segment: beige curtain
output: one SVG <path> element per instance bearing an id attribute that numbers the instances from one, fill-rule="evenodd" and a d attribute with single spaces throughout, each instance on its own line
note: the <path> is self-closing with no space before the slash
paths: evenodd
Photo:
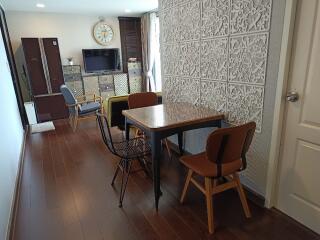
<path id="1" fill-rule="evenodd" d="M 146 91 L 155 91 L 156 87 L 155 86 L 155 80 L 153 76 L 153 70 L 155 59 L 155 54 L 152 47 L 156 41 L 155 36 L 156 38 L 156 13 L 152 12 L 154 13 L 145 13 L 141 18 L 141 27 L 142 49 L 143 62 L 144 82 L 144 87 Z"/>

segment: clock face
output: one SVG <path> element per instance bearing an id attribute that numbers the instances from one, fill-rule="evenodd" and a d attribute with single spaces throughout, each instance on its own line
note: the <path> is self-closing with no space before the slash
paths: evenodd
<path id="1" fill-rule="evenodd" d="M 112 41 L 114 34 L 112 29 L 107 23 L 103 22 L 100 22 L 96 24 L 94 28 L 93 33 L 95 40 L 101 45 L 108 45 Z"/>

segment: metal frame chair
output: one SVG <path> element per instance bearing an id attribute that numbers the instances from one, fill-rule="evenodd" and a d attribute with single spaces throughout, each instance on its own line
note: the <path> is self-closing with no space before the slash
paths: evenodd
<path id="1" fill-rule="evenodd" d="M 107 118 L 105 115 L 98 111 L 97 110 L 96 114 L 102 137 L 103 140 L 109 151 L 114 155 L 120 158 L 111 183 L 112 187 L 116 178 L 119 172 L 122 171 L 121 188 L 120 192 L 119 207 L 122 207 L 122 204 L 126 189 L 130 173 L 132 173 L 132 164 L 133 160 L 138 160 L 139 164 L 141 165 L 141 169 L 137 170 L 143 170 L 148 176 L 147 163 L 144 158 L 151 153 L 151 148 L 149 143 L 145 141 L 144 137 L 137 137 L 127 140 L 118 142 L 114 141 L 111 133 Z"/>
<path id="2" fill-rule="evenodd" d="M 78 123 L 79 120 L 95 117 L 96 116 L 91 114 L 94 114 L 99 108 L 102 112 L 103 110 L 102 98 L 99 96 L 94 95 L 96 94 L 90 95 L 86 95 L 80 96 L 76 98 L 73 94 L 71 90 L 65 85 L 61 85 L 60 88 L 61 93 L 62 93 L 69 111 L 69 122 L 74 132 L 76 130 Z"/>

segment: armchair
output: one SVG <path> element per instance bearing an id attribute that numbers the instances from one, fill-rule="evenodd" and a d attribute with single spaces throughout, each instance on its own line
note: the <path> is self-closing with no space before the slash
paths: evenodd
<path id="1" fill-rule="evenodd" d="M 64 98 L 67 108 L 68 106 L 69 112 L 69 122 L 74 132 L 76 129 L 78 124 L 78 120 L 86 119 L 91 117 L 95 117 L 95 113 L 97 109 L 98 110 L 103 111 L 102 98 L 99 96 L 94 95 L 96 94 L 90 95 L 86 95 L 80 96 L 76 98 L 73 94 L 71 90 L 65 85 L 61 85 L 60 90 Z"/>

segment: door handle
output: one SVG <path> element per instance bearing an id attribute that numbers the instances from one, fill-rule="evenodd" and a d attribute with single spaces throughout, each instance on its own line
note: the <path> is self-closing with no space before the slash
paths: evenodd
<path id="1" fill-rule="evenodd" d="M 295 102 L 299 100 L 299 95 L 298 93 L 294 91 L 291 91 L 287 93 L 286 97 L 287 101 L 291 102 Z"/>

